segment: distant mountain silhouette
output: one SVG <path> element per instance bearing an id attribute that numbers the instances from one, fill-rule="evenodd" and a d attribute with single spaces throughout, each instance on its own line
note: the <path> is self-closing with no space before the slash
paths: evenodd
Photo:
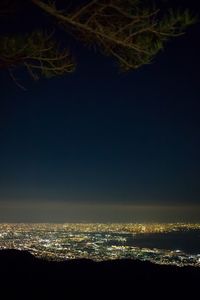
<path id="1" fill-rule="evenodd" d="M 200 268 L 188 267 L 183 268 L 172 266 L 156 265 L 152 263 L 135 260 L 119 260 L 96 262 L 89 260 L 70 260 L 62 262 L 48 261 L 36 258 L 28 252 L 15 250 L 1 250 L 0 253 L 0 299 L 72 299 L 97 299 L 97 295 L 102 299 L 109 299 L 119 297 L 122 299 L 127 299 L 128 295 L 132 295 L 130 299 L 140 299 L 135 295 L 139 295 L 141 300 L 144 298 L 151 299 L 167 297 L 169 299 L 182 299 L 187 296 L 190 299 L 195 299 L 195 294 L 198 295 L 198 287 L 200 283 Z M 4 293 L 6 297 L 1 297 Z"/>

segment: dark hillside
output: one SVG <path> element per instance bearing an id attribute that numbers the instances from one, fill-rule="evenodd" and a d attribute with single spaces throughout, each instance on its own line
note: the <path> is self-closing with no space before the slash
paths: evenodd
<path id="1" fill-rule="evenodd" d="M 118 296 L 122 299 L 127 299 L 127 295 L 131 295 L 131 299 L 138 299 L 138 294 L 141 299 L 148 297 L 148 299 L 159 298 L 161 299 L 167 296 L 168 299 L 182 299 L 186 296 L 189 299 L 195 299 L 195 294 L 197 295 L 198 287 L 200 280 L 200 268 L 185 267 L 181 268 L 170 266 L 165 266 L 155 265 L 151 263 L 131 260 L 120 260 L 100 262 L 95 262 L 88 260 L 79 260 L 60 262 L 51 262 L 38 259 L 27 252 L 14 250 L 2 250 L 0 253 L 0 286 L 2 296 L 5 292 L 5 297 L 0 299 L 71 299 L 80 299 L 91 298 L 96 299 L 98 295 L 102 299 L 110 298 Z"/>

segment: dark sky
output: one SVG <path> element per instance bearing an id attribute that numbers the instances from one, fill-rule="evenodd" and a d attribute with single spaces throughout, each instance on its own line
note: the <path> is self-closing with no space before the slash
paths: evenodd
<path id="1" fill-rule="evenodd" d="M 26 87 L 26 91 L 19 89 L 10 79 L 5 70 L 0 72 L 1 91 L 0 110 L 0 221 L 107 221 L 161 221 L 200 220 L 200 161 L 199 157 L 200 149 L 200 45 L 199 41 L 200 25 L 196 24 L 188 30 L 186 34 L 168 43 L 164 51 L 157 56 L 152 64 L 143 67 L 134 72 L 120 73 L 114 62 L 110 59 L 81 48 L 77 42 L 73 46 L 79 62 L 75 74 L 47 80 L 43 78 L 35 84 L 20 72 L 16 75 Z M 196 10 L 191 1 L 188 5 Z"/>

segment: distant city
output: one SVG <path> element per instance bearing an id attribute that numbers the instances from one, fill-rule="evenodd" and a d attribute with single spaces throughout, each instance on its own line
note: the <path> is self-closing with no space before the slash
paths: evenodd
<path id="1" fill-rule="evenodd" d="M 125 224 L 98 224 L 100 223 L 87 224 L 83 223 L 79 224 L 68 223 L 64 224 L 28 224 L 20 223 L 16 224 L 10 223 L 8 224 L 4 223 L 0 225 L 0 249 L 11 249 L 26 250 L 30 252 L 35 256 L 49 260 L 83 259 L 89 259 L 97 261 L 119 259 L 137 259 L 145 261 L 149 261 L 159 264 L 167 264 L 181 266 L 191 266 L 200 267 L 200 250 L 199 246 L 200 236 L 200 224 L 169 223 L 167 224 L 138 224 L 133 223 Z M 175 247 L 177 241 L 181 240 L 182 249 Z M 194 244 L 194 249 L 190 241 L 190 237 Z M 186 246 L 190 246 L 189 251 Z"/>

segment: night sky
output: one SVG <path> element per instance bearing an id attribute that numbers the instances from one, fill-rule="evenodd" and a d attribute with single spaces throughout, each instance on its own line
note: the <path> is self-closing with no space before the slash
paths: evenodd
<path id="1" fill-rule="evenodd" d="M 22 72 L 17 73 L 17 77 L 26 88 L 26 92 L 17 87 L 6 72 L 1 70 L 0 75 L 1 98 L 0 107 L 0 222 L 68 222 L 81 222 L 178 221 L 200 221 L 200 161 L 199 157 L 200 149 L 200 45 L 199 40 L 200 24 L 196 24 L 187 30 L 186 34 L 169 42 L 164 51 L 157 56 L 152 64 L 144 66 L 136 71 L 121 74 L 112 59 L 84 48 L 76 41 L 73 46 L 78 65 L 75 73 L 51 79 L 41 79 L 37 82 L 33 82 Z M 197 9 L 191 0 L 187 7 Z"/>

